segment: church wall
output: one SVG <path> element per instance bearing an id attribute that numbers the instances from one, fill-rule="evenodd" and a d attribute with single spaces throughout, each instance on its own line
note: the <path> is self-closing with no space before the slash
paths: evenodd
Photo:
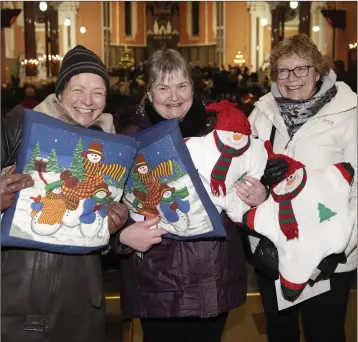
<path id="1" fill-rule="evenodd" d="M 76 21 L 77 28 L 76 26 L 77 43 L 86 47 L 96 53 L 99 57 L 103 57 L 103 43 L 102 14 L 103 16 L 102 7 L 102 2 L 96 1 L 89 1 L 81 2 L 80 0 L 78 10 L 80 11 L 81 21 L 77 20 Z M 79 30 L 81 26 L 85 26 L 87 30 L 85 34 L 81 34 Z M 62 29 L 66 28 L 61 25 Z M 60 42 L 60 47 L 62 45 Z"/>
<path id="2" fill-rule="evenodd" d="M 214 15 L 213 11 L 216 11 L 216 2 L 202 1 L 199 8 L 199 32 L 198 36 L 192 36 L 191 33 L 192 28 L 191 23 L 191 2 L 180 2 L 180 7 L 179 11 L 180 15 L 180 35 L 178 49 L 183 56 L 185 58 L 193 64 L 202 66 L 207 65 L 210 61 L 212 64 L 215 60 L 216 48 L 216 27 L 214 21 Z"/>
<path id="3" fill-rule="evenodd" d="M 357 42 L 357 1 L 336 1 L 336 9 L 346 9 L 346 29 L 336 29 L 336 49 L 335 60 L 343 60 L 345 64 L 345 68 L 347 72 L 348 61 L 348 57 L 349 45 Z"/>
<path id="4" fill-rule="evenodd" d="M 118 19 L 119 11 L 119 3 L 118 1 L 114 1 L 110 3 L 111 13 L 111 26 L 110 24 L 111 32 L 111 44 L 118 45 L 119 43 L 119 17 Z"/>
<path id="5" fill-rule="evenodd" d="M 216 44 L 216 1 L 212 1 L 214 2 L 207 2 L 208 6 L 208 26 L 207 30 L 208 34 L 208 42 L 212 44 Z"/>
<path id="6" fill-rule="evenodd" d="M 135 3 L 137 10 L 133 10 L 133 15 L 135 18 L 132 17 L 132 25 L 133 35 L 129 37 L 125 35 L 125 2 L 120 0 L 119 5 L 119 23 L 120 45 L 137 46 L 142 46 L 146 44 L 144 31 L 145 33 L 145 8 L 146 2 L 137 1 L 132 3 L 134 5 Z"/>
<path id="7" fill-rule="evenodd" d="M 191 22 L 190 9 L 191 3 L 182 1 L 179 5 L 179 29 L 180 33 L 178 49 L 186 59 L 195 64 L 203 65 L 216 60 L 216 1 L 200 1 L 200 28 L 198 37 L 191 36 Z M 111 13 L 111 52 L 115 50 L 111 65 L 117 61 L 125 44 L 132 50 L 134 58 L 138 62 L 147 58 L 146 35 L 147 25 L 145 10 L 146 2 L 137 1 L 132 4 L 137 7 L 132 17 L 134 33 L 133 37 L 126 37 L 124 31 L 124 1 L 114 1 L 110 3 Z M 250 61 L 250 45 L 254 38 L 251 35 L 251 21 L 246 2 L 234 1 L 226 1 L 224 7 L 224 24 L 225 28 L 224 45 L 225 65 L 233 64 L 233 60 L 238 50 L 242 52 L 246 61 Z M 81 44 L 92 50 L 102 58 L 104 54 L 103 47 L 103 30 L 102 26 L 103 18 L 102 2 L 83 1 L 78 3 L 78 11 L 76 21 L 76 43 Z M 346 24 L 346 29 L 336 29 L 336 60 L 340 59 L 344 61 L 347 71 L 349 44 L 357 42 L 357 2 L 351 1 L 337 1 L 330 6 L 346 10 L 347 17 Z M 12 26 L 14 37 L 12 44 L 13 48 L 12 58 L 18 59 L 25 54 L 23 14 L 22 12 Z M 325 54 L 332 55 L 333 29 L 327 24 L 326 31 L 317 33 L 310 31 L 311 37 L 317 37 L 321 34 L 320 41 Z M 271 52 L 271 30 L 268 24 L 264 29 L 262 48 L 264 52 L 264 60 Z M 67 28 L 63 26 L 63 22 L 59 22 L 59 54 L 63 57 L 64 41 Z M 285 27 L 285 38 L 298 33 L 298 27 Z M 39 28 L 35 37 L 39 40 L 44 41 L 43 29 Z M 23 2 L 13 1 L 13 8 L 23 8 Z M 85 26 L 88 31 L 82 35 L 79 30 L 80 26 Z M 4 1 L 0 4 L 4 8 Z"/>
<path id="8" fill-rule="evenodd" d="M 250 61 L 250 15 L 248 11 L 246 6 L 246 2 L 241 2 L 229 1 L 225 3 L 225 16 L 224 20 L 225 28 L 225 41 L 224 45 L 225 61 L 225 65 L 234 64 L 234 59 L 239 49 L 243 55 L 246 61 Z"/>

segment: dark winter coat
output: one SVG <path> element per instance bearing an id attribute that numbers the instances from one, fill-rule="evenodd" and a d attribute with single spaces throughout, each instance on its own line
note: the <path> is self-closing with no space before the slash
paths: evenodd
<path id="1" fill-rule="evenodd" d="M 228 239 L 214 239 L 186 242 L 169 239 L 163 239 L 162 243 L 153 246 L 141 259 L 127 246 L 120 244 L 117 236 L 112 237 L 111 245 L 114 250 L 121 255 L 121 303 L 124 314 L 128 317 L 150 318 L 179 317 L 212 317 L 237 307 L 245 302 L 247 289 L 246 282 L 245 259 L 240 237 L 239 228 L 229 220 L 225 213 L 221 215 L 224 223 Z M 195 136 L 205 133 L 213 127 L 207 126 L 207 115 L 201 101 L 195 100 L 192 107 L 180 125 L 181 130 L 184 137 Z M 126 119 L 135 131 L 146 128 L 163 120 L 149 103 L 140 106 L 134 117 Z"/>
<path id="2" fill-rule="evenodd" d="M 1 259 L 1 342 L 39 342 L 103 342 L 105 338 L 105 302 L 102 287 L 102 274 L 100 258 L 99 254 L 85 255 L 65 255 L 25 249 L 13 248 L 2 248 Z M 23 107 L 19 105 L 2 117 L 1 142 L 1 167 L 15 163 L 23 127 Z"/>

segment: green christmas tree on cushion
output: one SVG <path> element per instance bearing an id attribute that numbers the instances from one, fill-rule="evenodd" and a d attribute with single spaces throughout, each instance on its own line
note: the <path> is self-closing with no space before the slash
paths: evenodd
<path id="1" fill-rule="evenodd" d="M 48 159 L 47 168 L 46 167 L 47 172 L 53 172 L 57 173 L 62 171 L 61 170 L 58 165 L 58 162 L 56 153 L 55 149 L 52 149 L 49 155 Z"/>
<path id="2" fill-rule="evenodd" d="M 181 177 L 186 175 L 186 174 L 181 168 L 178 163 L 174 160 L 173 162 L 173 166 L 174 174 L 176 178 L 177 179 Z"/>
<path id="3" fill-rule="evenodd" d="M 140 191 L 148 192 L 148 190 L 141 181 L 138 176 L 135 172 L 131 172 L 131 175 L 133 183 L 133 189 L 136 189 Z"/>
<path id="4" fill-rule="evenodd" d="M 82 156 L 83 148 L 82 140 L 80 138 L 79 140 L 75 148 L 75 149 L 71 163 L 70 168 L 71 173 L 72 171 L 72 175 L 81 181 L 85 181 L 85 177 L 83 164 L 83 160 Z"/>
<path id="5" fill-rule="evenodd" d="M 164 184 L 165 183 L 167 183 L 171 181 L 174 181 L 186 175 L 186 172 L 184 172 L 178 163 L 174 160 L 172 161 L 173 165 L 173 175 L 168 177 L 164 177 L 160 178 L 160 182 Z"/>
<path id="6" fill-rule="evenodd" d="M 337 214 L 338 213 L 334 212 L 321 203 L 318 203 L 318 208 L 319 212 L 320 222 L 321 223 L 329 219 Z"/>
<path id="7" fill-rule="evenodd" d="M 25 169 L 24 168 L 24 172 L 29 172 L 34 171 L 35 163 L 35 159 L 40 156 L 40 145 L 38 141 L 35 146 L 29 161 Z"/>

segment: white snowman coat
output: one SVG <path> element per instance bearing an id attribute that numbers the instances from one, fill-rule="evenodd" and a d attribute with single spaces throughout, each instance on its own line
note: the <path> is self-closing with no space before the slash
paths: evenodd
<path id="1" fill-rule="evenodd" d="M 301 192 L 291 201 L 292 207 L 298 226 L 298 237 L 288 240 L 280 228 L 279 217 L 279 204 L 273 199 L 272 195 L 263 203 L 251 211 L 254 215 L 254 230 L 270 239 L 277 247 L 279 259 L 279 273 L 288 281 L 295 284 L 302 284 L 307 282 L 323 258 L 334 253 L 340 253 L 344 251 L 351 237 L 352 228 L 349 219 L 349 196 L 351 187 L 336 166 L 332 165 L 325 169 L 306 169 L 307 175 L 307 181 Z M 302 167 L 292 175 L 296 177 L 296 181 L 292 186 L 290 193 L 300 184 L 303 172 Z M 275 187 L 273 191 L 277 194 L 286 194 L 286 179 Z M 322 204 L 336 215 L 321 221 L 322 212 Z"/>
<path id="2" fill-rule="evenodd" d="M 186 141 L 187 146 L 194 164 L 197 169 L 203 184 L 211 199 L 220 214 L 224 209 L 233 222 L 242 222 L 242 215 L 251 208 L 241 200 L 236 193 L 234 186 L 235 182 L 243 175 L 251 176 L 257 179 L 261 179 L 267 162 L 267 152 L 264 146 L 264 142 L 258 139 L 251 138 L 251 144 L 247 151 L 239 157 L 232 158 L 231 164 L 226 176 L 226 195 L 222 194 L 218 197 L 212 194 L 210 184 L 212 171 L 218 160 L 221 154 L 216 145 L 213 131 L 205 136 L 192 138 Z M 234 132 L 217 130 L 218 136 L 222 143 L 236 149 L 242 148 L 247 142 L 248 136 L 243 136 L 241 145 L 233 147 L 228 140 L 228 136 Z"/>
<path id="3" fill-rule="evenodd" d="M 357 201 L 357 102 L 357 94 L 352 91 L 348 85 L 343 82 L 336 82 L 338 92 L 335 97 L 314 116 L 308 119 L 299 129 L 290 141 L 286 126 L 279 112 L 278 106 L 271 92 L 255 103 L 255 108 L 249 117 L 253 134 L 264 140 L 269 140 L 272 126 L 277 127 L 273 149 L 275 153 L 285 154 L 303 163 L 309 169 L 326 168 L 333 164 L 341 162 L 350 162 L 355 170 L 354 182 L 350 192 L 349 209 L 349 227 L 351 237 L 345 248 L 347 263 L 338 265 L 336 272 L 341 272 L 353 270 L 357 267 L 357 227 L 356 223 Z M 332 69 L 328 77 L 334 82 L 336 77 Z"/>

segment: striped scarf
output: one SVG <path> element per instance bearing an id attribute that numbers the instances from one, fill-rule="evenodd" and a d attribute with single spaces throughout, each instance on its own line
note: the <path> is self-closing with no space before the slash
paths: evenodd
<path id="1" fill-rule="evenodd" d="M 303 178 L 301 182 L 297 188 L 291 192 L 287 194 L 279 195 L 272 191 L 272 196 L 275 202 L 279 203 L 279 220 L 280 228 L 284 235 L 286 236 L 287 240 L 291 240 L 299 237 L 298 224 L 296 220 L 292 206 L 292 200 L 301 192 L 305 185 L 307 180 L 307 174 L 305 168 L 303 168 Z"/>
<path id="2" fill-rule="evenodd" d="M 225 196 L 226 194 L 226 187 L 225 182 L 228 171 L 233 157 L 239 157 L 247 151 L 250 146 L 251 142 L 249 136 L 247 144 L 243 147 L 237 150 L 233 148 L 222 143 L 219 138 L 216 130 L 214 130 L 213 134 L 216 145 L 218 149 L 221 154 L 212 171 L 211 176 L 211 190 L 214 196 L 220 196 L 220 186 Z"/>

